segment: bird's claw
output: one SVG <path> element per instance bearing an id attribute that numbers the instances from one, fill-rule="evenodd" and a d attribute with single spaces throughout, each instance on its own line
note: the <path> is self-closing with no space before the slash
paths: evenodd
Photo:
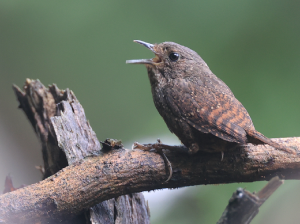
<path id="1" fill-rule="evenodd" d="M 163 146 L 160 140 L 161 139 L 157 139 L 157 142 L 153 144 L 141 144 L 137 142 L 134 143 L 132 147 L 132 149 L 140 149 L 144 151 L 150 151 L 151 149 L 155 149 L 156 151 L 156 153 L 160 154 L 163 158 L 165 165 L 166 165 L 169 172 L 169 176 L 168 177 L 164 182 L 165 183 L 169 181 L 171 179 L 173 171 L 172 170 L 172 166 L 170 162 L 165 154 L 162 150 L 163 150 Z"/>

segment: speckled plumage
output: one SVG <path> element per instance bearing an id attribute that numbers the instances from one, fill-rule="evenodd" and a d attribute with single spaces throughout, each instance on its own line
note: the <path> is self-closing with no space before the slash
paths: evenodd
<path id="1" fill-rule="evenodd" d="M 153 45 L 140 41 L 135 41 L 145 46 L 154 52 L 156 57 L 149 60 L 136 60 L 126 61 L 130 63 L 144 64 L 146 65 L 151 86 L 154 103 L 158 111 L 166 123 L 170 131 L 177 135 L 184 145 L 189 148 L 189 153 L 192 154 L 198 151 L 215 152 L 223 152 L 234 148 L 238 145 L 243 145 L 248 143 L 259 144 L 268 144 L 281 150 L 290 151 L 283 146 L 279 145 L 255 130 L 253 123 L 248 113 L 244 107 L 235 97 L 229 88 L 224 82 L 214 75 L 201 57 L 194 51 L 188 48 L 172 42 L 165 42 Z M 177 53 L 179 56 L 178 60 L 172 62 L 170 54 Z"/>

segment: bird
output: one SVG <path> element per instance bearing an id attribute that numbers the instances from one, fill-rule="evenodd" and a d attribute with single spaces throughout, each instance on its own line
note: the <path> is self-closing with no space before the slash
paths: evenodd
<path id="1" fill-rule="evenodd" d="M 266 144 L 283 151 L 295 154 L 295 151 L 268 138 L 256 130 L 249 114 L 245 108 L 236 98 L 228 86 L 219 78 L 213 73 L 203 59 L 194 51 L 189 48 L 173 42 L 165 42 L 158 44 L 152 44 L 139 40 L 133 41 L 144 46 L 153 52 L 155 57 L 151 59 L 126 60 L 127 64 L 142 64 L 146 66 L 150 82 L 153 99 L 156 108 L 171 132 L 175 134 L 188 149 L 188 154 L 194 154 L 200 151 L 211 153 L 219 152 L 223 153 L 251 143 L 255 145 Z"/>

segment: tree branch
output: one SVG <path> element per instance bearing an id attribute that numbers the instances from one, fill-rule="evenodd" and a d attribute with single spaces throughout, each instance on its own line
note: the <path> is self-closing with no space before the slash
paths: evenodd
<path id="1" fill-rule="evenodd" d="M 223 160 L 221 162 L 221 154 L 212 154 L 198 153 L 192 156 L 178 152 L 164 151 L 172 165 L 173 171 L 172 179 L 167 183 L 163 182 L 169 176 L 164 161 L 160 154 L 140 150 L 116 149 L 80 160 L 66 167 L 52 176 L 40 182 L 18 190 L 0 196 L 0 222 L 9 223 L 13 220 L 16 224 L 20 220 L 46 220 L 50 217 L 58 219 L 66 215 L 76 215 L 100 202 L 126 194 L 164 188 L 174 188 L 193 185 L 259 181 L 260 180 L 268 180 L 275 176 L 285 179 L 299 179 L 300 165 L 300 156 L 289 154 L 266 145 L 254 146 L 250 144 L 233 153 L 225 153 Z M 59 112 L 51 121 L 48 128 L 57 136 L 57 144 L 60 148 L 73 147 L 82 147 L 84 143 L 77 142 L 69 145 L 67 136 L 74 131 L 66 120 L 62 123 L 62 118 L 68 118 L 71 113 L 76 114 L 76 110 L 67 101 L 62 101 Z M 277 142 L 297 149 L 300 145 L 300 138 L 286 138 L 282 139 L 272 139 Z M 67 133 L 63 138 L 61 132 Z M 83 134 L 86 130 L 81 130 Z"/>
<path id="2" fill-rule="evenodd" d="M 36 184 L 0 196 L 0 220 L 8 220 L 15 218 L 31 219 L 35 216 L 39 216 L 44 218 L 57 216 L 57 217 L 68 214 L 76 214 L 102 201 L 125 194 L 164 188 L 172 188 L 200 184 L 210 184 L 240 182 L 248 182 L 262 180 L 267 180 L 276 175 L 290 179 L 299 179 L 300 165 L 300 158 L 285 154 L 285 153 L 266 147 L 262 152 L 262 147 L 258 147 L 250 146 L 245 153 L 225 156 L 224 160 L 220 162 L 220 156 L 204 155 L 198 154 L 192 157 L 185 155 L 179 155 L 168 153 L 167 155 L 172 164 L 174 172 L 171 180 L 167 183 L 162 183 L 166 178 L 167 175 L 163 159 L 158 154 L 139 150 L 129 150 L 125 149 L 113 150 L 101 156 L 87 158 L 79 162 L 69 166 L 60 171 L 56 174 Z M 285 139 L 292 146 L 300 142 L 299 138 Z M 47 208 L 47 214 L 40 213 Z"/>

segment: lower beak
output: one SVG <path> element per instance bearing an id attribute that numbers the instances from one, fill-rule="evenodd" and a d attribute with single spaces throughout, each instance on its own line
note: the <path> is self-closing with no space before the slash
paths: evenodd
<path id="1" fill-rule="evenodd" d="M 153 61 L 150 59 L 136 59 L 132 60 L 126 60 L 126 64 L 153 64 Z"/>

